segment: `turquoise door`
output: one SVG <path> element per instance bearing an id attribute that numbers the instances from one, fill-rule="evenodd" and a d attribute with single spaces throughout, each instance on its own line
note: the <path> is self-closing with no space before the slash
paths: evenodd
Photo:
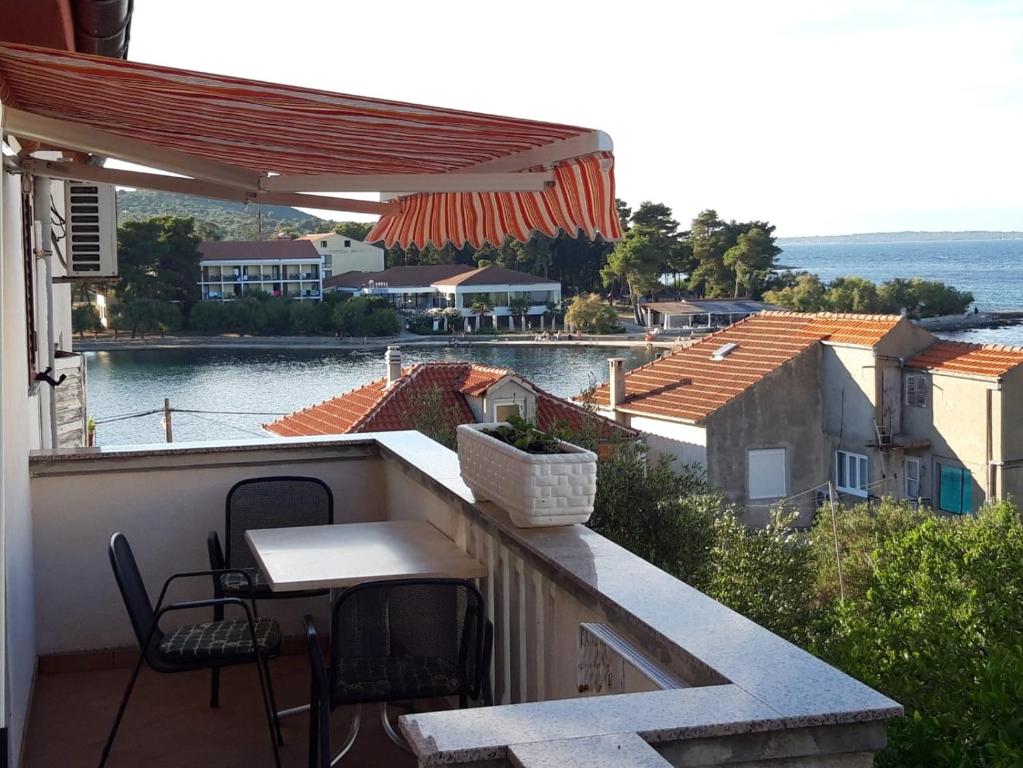
<path id="1" fill-rule="evenodd" d="M 939 488 L 939 509 L 943 511 L 958 514 L 968 514 L 972 512 L 972 473 L 964 468 L 944 465 L 939 465 L 940 469 Z"/>

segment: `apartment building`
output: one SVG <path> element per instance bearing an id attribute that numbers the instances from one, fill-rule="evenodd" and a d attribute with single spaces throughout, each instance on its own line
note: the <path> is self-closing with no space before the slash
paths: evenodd
<path id="1" fill-rule="evenodd" d="M 265 241 L 208 241 L 200 244 L 201 294 L 203 300 L 229 301 L 241 297 L 247 292 L 259 291 L 275 296 L 319 301 L 322 295 L 324 257 L 309 240 L 280 239 Z"/>
<path id="2" fill-rule="evenodd" d="M 710 482 L 723 489 L 730 500 L 746 508 L 750 524 L 764 524 L 772 507 L 783 499 L 800 512 L 799 524 L 810 524 L 815 510 L 832 492 L 847 503 L 886 496 L 917 501 L 952 515 L 973 512 L 986 500 L 1023 495 L 1023 349 L 946 342 L 901 316 L 813 314 L 765 312 L 742 321 L 695 344 L 625 374 L 622 360 L 611 360 L 611 380 L 595 392 L 601 411 L 646 434 L 652 452 L 704 467 Z"/>

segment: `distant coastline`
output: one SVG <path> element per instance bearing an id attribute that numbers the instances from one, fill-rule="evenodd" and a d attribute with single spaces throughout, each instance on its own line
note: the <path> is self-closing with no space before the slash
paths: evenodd
<path id="1" fill-rule="evenodd" d="M 842 243 L 909 243 L 914 242 L 1000 240 L 1023 240 L 1023 231 L 901 231 L 899 232 L 882 232 L 841 235 L 784 237 L 777 238 L 777 244 L 782 247 L 786 245 Z"/>

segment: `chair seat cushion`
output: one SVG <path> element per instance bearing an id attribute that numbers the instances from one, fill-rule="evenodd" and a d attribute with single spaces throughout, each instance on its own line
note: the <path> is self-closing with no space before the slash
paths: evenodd
<path id="1" fill-rule="evenodd" d="M 335 680 L 334 701 L 339 702 L 382 701 L 395 699 L 450 695 L 458 693 L 461 688 L 461 682 L 455 665 L 442 658 L 415 656 L 391 656 L 383 657 L 341 658 Z"/>
<path id="2" fill-rule="evenodd" d="M 167 633 L 159 646 L 159 652 L 169 659 L 183 661 L 240 656 L 253 654 L 253 645 L 247 620 L 235 619 L 180 626 Z M 257 619 L 254 623 L 256 641 L 262 653 L 273 654 L 278 650 L 281 642 L 281 634 L 279 624 L 273 619 Z"/>
<path id="3" fill-rule="evenodd" d="M 242 574 L 234 572 L 220 574 L 221 589 L 224 595 L 231 596 L 248 596 L 250 592 L 250 584 Z M 257 568 L 245 568 L 244 570 L 252 579 L 251 589 L 257 596 L 270 593 L 270 586 L 262 572 Z"/>

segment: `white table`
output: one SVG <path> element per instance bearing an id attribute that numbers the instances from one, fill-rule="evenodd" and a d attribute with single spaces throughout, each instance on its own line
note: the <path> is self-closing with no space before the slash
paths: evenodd
<path id="1" fill-rule="evenodd" d="M 478 578 L 486 575 L 485 568 L 430 523 L 422 521 L 388 521 L 371 523 L 355 523 L 252 530 L 246 531 L 246 539 L 273 591 L 280 592 L 349 587 L 369 580 L 425 577 Z"/>

